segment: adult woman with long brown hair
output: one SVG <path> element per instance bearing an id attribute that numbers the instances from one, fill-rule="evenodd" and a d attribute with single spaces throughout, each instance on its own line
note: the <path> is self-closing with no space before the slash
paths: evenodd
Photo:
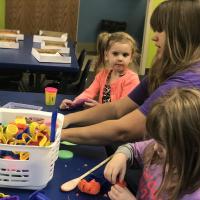
<path id="1" fill-rule="evenodd" d="M 148 77 L 143 80 L 128 96 L 115 102 L 108 103 L 83 111 L 71 114 L 65 116 L 64 125 L 61 138 L 75 143 L 84 144 L 102 145 L 122 142 L 123 143 L 132 141 L 136 139 L 142 139 L 146 131 L 146 117 L 153 102 L 173 88 L 187 87 L 188 88 L 200 88 L 200 19 L 200 0 L 171 0 L 162 2 L 154 11 L 151 17 L 151 25 L 155 33 L 153 39 L 157 48 L 157 52 Z M 79 126 L 74 128 L 66 128 L 70 125 Z"/>

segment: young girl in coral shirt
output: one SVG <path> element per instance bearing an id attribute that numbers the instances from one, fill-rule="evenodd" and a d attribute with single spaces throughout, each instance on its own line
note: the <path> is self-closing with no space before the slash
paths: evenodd
<path id="1" fill-rule="evenodd" d="M 109 33 L 101 33 L 98 39 L 99 59 L 98 61 L 99 65 L 107 66 L 101 68 L 100 72 L 96 75 L 94 80 L 90 86 L 72 101 L 68 99 L 63 100 L 60 106 L 61 109 L 67 109 L 84 99 L 85 100 L 84 104 L 89 107 L 92 107 L 100 104 L 117 100 L 128 95 L 131 90 L 138 85 L 139 81 L 139 77 L 136 73 L 129 69 L 129 65 L 132 63 L 136 63 L 137 56 L 138 56 L 136 43 L 134 39 L 128 34 L 124 32 L 116 32 L 111 34 Z M 98 101 L 93 100 L 98 97 Z"/>

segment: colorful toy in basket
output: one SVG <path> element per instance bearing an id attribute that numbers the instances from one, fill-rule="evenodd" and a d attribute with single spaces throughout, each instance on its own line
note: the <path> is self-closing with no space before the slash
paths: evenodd
<path id="1" fill-rule="evenodd" d="M 40 190 L 44 188 L 53 177 L 55 162 L 57 160 L 58 156 L 61 133 L 63 124 L 64 116 L 55 112 L 53 117 L 51 112 L 47 112 L 35 110 L 0 108 L 0 141 L 1 139 L 0 148 L 0 188 L 4 187 L 8 188 L 23 189 Z"/>
<path id="2" fill-rule="evenodd" d="M 27 118 L 22 116 L 17 116 L 14 122 L 11 122 L 6 125 L 7 124 L 1 125 L 0 126 L 0 143 L 4 144 L 21 145 L 29 145 L 40 146 L 40 147 L 44 146 L 48 146 L 51 144 L 50 139 L 50 128 L 51 124 L 47 120 L 47 124 L 44 119 L 31 118 Z M 29 153 L 27 152 L 12 152 L 2 156 L 0 153 L 0 157 L 6 158 L 4 157 L 9 156 L 10 156 L 14 159 L 26 160 L 29 159 Z M 18 157 L 14 156 L 16 155 L 20 155 Z"/>

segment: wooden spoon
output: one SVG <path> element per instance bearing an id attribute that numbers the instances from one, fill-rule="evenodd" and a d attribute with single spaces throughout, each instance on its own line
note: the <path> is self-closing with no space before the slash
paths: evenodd
<path id="1" fill-rule="evenodd" d="M 97 165 L 85 173 L 79 177 L 66 182 L 65 183 L 61 185 L 61 190 L 66 192 L 69 191 L 73 190 L 78 184 L 81 180 L 94 171 L 109 161 L 112 157 L 112 154 L 111 156 L 107 158 Z"/>

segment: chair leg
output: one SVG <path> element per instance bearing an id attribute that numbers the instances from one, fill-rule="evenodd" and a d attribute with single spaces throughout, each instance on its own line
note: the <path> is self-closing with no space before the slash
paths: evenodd
<path id="1" fill-rule="evenodd" d="M 27 92 L 29 90 L 23 80 L 22 80 L 19 82 L 18 89 L 20 92 Z"/>
<path id="2" fill-rule="evenodd" d="M 32 72 L 29 76 L 29 86 L 32 87 L 34 86 L 34 74 Z"/>

